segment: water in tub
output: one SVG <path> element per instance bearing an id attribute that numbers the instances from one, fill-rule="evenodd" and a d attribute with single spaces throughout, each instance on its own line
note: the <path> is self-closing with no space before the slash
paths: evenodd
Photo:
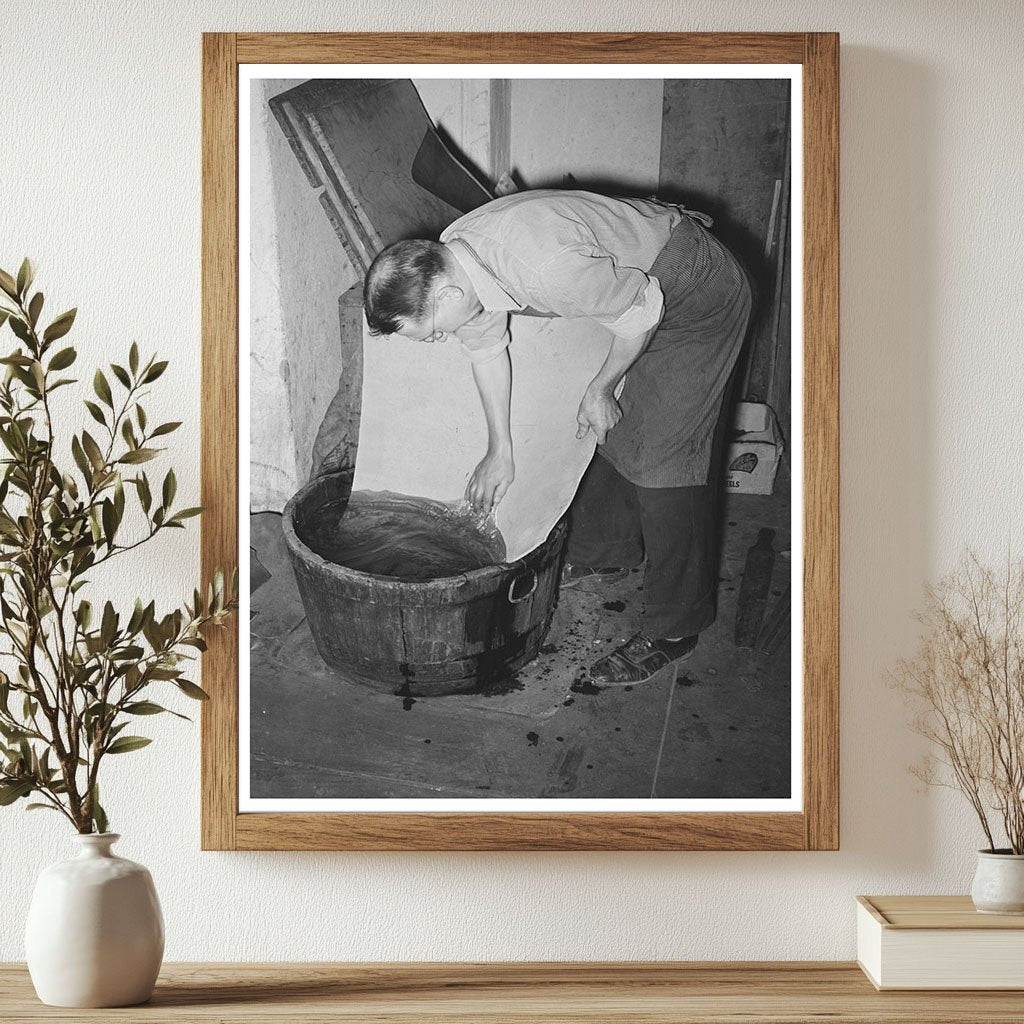
<path id="1" fill-rule="evenodd" d="M 300 537 L 309 548 L 327 560 L 351 569 L 410 582 L 419 582 L 456 576 L 462 573 L 501 563 L 505 555 L 505 543 L 492 518 L 482 515 L 464 501 L 449 504 L 428 499 L 388 493 L 355 492 L 348 502 L 334 500 L 323 505 L 299 526 Z"/>

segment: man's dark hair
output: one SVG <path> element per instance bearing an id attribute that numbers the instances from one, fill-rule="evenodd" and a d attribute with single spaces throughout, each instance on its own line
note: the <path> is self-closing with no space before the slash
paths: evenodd
<path id="1" fill-rule="evenodd" d="M 422 239 L 401 240 L 387 247 L 378 254 L 367 271 L 363 293 L 364 310 L 371 334 L 375 335 L 396 333 L 401 329 L 403 321 L 418 320 L 425 316 L 434 284 L 447 268 L 447 251 L 441 243 Z"/>

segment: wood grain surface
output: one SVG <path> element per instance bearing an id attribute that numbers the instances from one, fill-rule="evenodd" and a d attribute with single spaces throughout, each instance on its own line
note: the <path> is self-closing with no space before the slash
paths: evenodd
<path id="1" fill-rule="evenodd" d="M 808 34 L 804 64 L 804 430 L 803 434 L 804 484 L 804 791 L 808 850 L 827 850 L 839 847 L 839 271 L 839 38 L 833 34 Z"/>
<path id="2" fill-rule="evenodd" d="M 342 33 L 249 34 L 241 33 L 236 36 L 239 63 L 586 63 L 801 63 L 805 57 L 806 34 L 797 33 L 764 34 L 752 33 Z"/>
<path id="3" fill-rule="evenodd" d="M 203 36 L 202 159 L 202 276 L 201 503 L 206 511 L 201 520 L 201 568 L 204 587 L 217 568 L 238 565 L 238 313 L 237 74 L 234 36 L 227 33 Z M 234 826 L 238 803 L 238 628 L 230 628 L 211 634 L 208 651 L 203 655 L 203 685 L 211 697 L 201 716 L 201 774 L 202 802 L 201 831 L 203 848 L 232 849 L 235 843 Z"/>
<path id="4" fill-rule="evenodd" d="M 733 34 L 449 34 L 208 34 L 203 37 L 203 378 L 202 418 L 203 574 L 237 561 L 238 415 L 237 196 L 237 68 L 240 63 L 330 62 L 687 63 L 802 63 L 804 75 L 804 725 L 803 813 L 727 814 L 326 814 L 238 813 L 238 633 L 218 637 L 203 661 L 203 681 L 213 698 L 202 710 L 202 844 L 204 849 L 293 850 L 633 850 L 836 849 L 839 841 L 838 676 L 838 35 L 825 33 Z"/>
<path id="5" fill-rule="evenodd" d="M 707 1024 L 772 1022 L 776 1024 L 961 1024 L 1017 1022 L 1024 1018 L 1024 994 L 1007 992 L 877 992 L 856 965 L 846 963 L 702 964 L 642 963 L 530 964 L 171 964 L 165 966 L 150 1004 L 119 1010 L 61 1010 L 38 1003 L 23 965 L 0 965 L 0 1013 L 6 1024 L 51 1021 L 199 1024 L 203 1022 L 273 1022 L 277 1024 L 324 1024 L 328 1022 L 444 1022 L 448 1024 L 536 1024 L 554 1022 L 561 1024 Z"/>
<path id="6" fill-rule="evenodd" d="M 1024 931 L 1024 915 L 979 913 L 975 908 L 971 896 L 861 896 L 856 899 L 884 928 L 904 930 L 926 929 L 930 930 Z"/>
<path id="7" fill-rule="evenodd" d="M 522 814 L 310 814 L 239 814 L 235 825 L 238 849 L 289 850 L 315 849 L 338 850 L 515 850 L 530 851 L 581 850 L 714 850 L 728 849 L 805 850 L 805 826 L 802 814 L 634 814 L 630 813 Z"/>

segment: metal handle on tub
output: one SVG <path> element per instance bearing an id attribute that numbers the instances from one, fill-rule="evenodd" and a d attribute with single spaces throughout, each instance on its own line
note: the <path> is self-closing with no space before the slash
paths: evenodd
<path id="1" fill-rule="evenodd" d="M 538 576 L 535 570 L 530 570 L 532 581 L 529 590 L 525 593 L 518 597 L 514 596 L 514 592 L 517 584 L 525 577 L 515 577 L 510 583 L 508 590 L 508 599 L 510 603 L 514 604 L 523 602 L 531 596 L 536 591 L 538 584 Z"/>

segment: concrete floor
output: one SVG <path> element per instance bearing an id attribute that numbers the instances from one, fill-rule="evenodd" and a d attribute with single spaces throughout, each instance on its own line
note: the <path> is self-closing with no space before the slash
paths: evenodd
<path id="1" fill-rule="evenodd" d="M 692 658 L 634 686 L 595 689 L 584 681 L 587 666 L 635 632 L 642 599 L 642 572 L 636 571 L 621 583 L 561 593 L 542 654 L 497 693 L 414 699 L 369 690 L 324 665 L 315 650 L 288 561 L 276 513 L 252 516 L 251 694 L 251 795 L 255 798 L 778 798 L 790 796 L 790 657 L 788 639 L 775 655 L 737 649 L 733 641 L 736 605 L 747 552 L 763 526 L 776 530 L 776 551 L 768 613 L 785 593 L 790 576 L 788 483 L 780 478 L 776 496 L 728 495 L 717 622 L 703 634 Z"/>

